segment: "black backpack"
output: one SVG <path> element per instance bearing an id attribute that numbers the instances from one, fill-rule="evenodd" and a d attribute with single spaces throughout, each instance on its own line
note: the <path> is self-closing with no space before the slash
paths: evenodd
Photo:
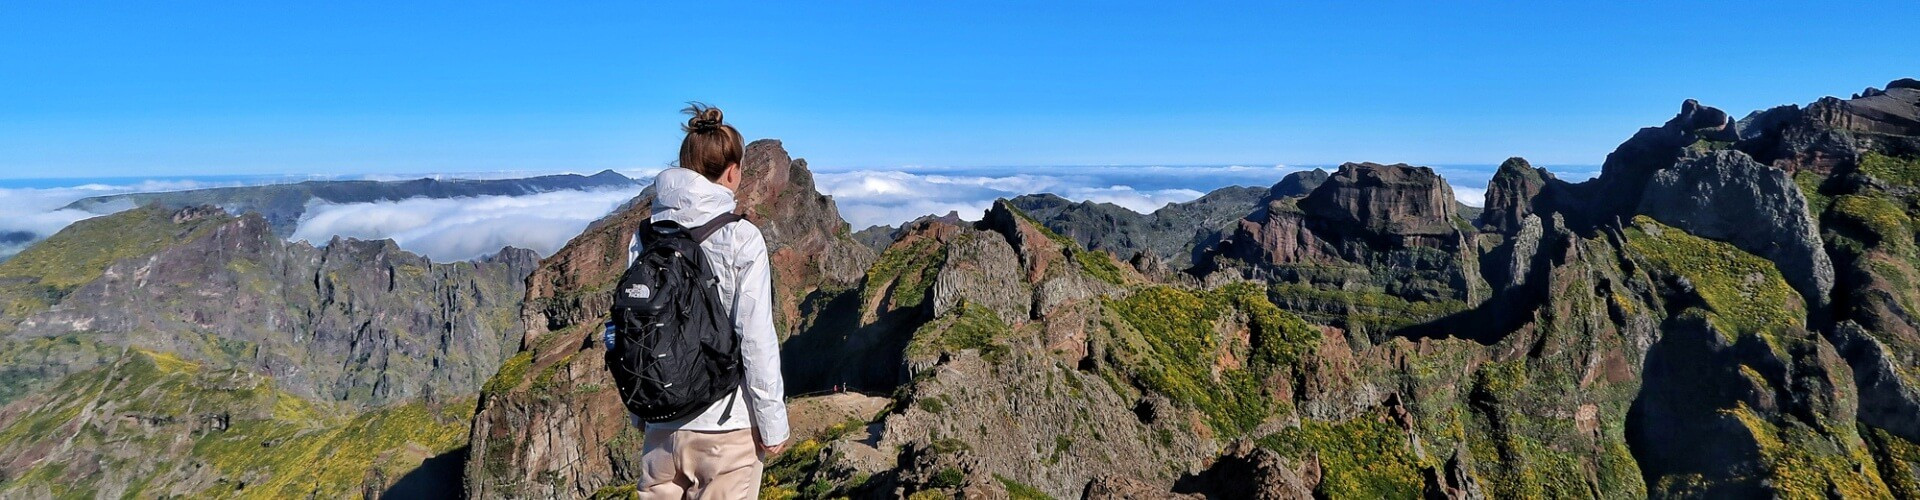
<path id="1" fill-rule="evenodd" d="M 738 214 L 726 213 L 701 226 L 689 229 L 670 221 L 655 222 L 641 233 L 643 249 L 621 277 L 612 302 L 610 321 L 614 341 L 604 357 L 626 408 L 644 422 L 676 421 L 699 412 L 723 397 L 730 397 L 738 390 L 743 370 L 739 345 L 729 313 L 719 298 L 718 281 L 700 247 L 700 242 L 727 224 L 742 219 Z M 730 420 L 733 407 L 731 399 L 721 419 Z"/>

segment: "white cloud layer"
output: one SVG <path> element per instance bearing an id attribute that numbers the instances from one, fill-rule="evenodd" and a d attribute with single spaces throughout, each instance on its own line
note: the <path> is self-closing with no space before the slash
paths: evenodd
<path id="1" fill-rule="evenodd" d="M 1151 212 L 1171 203 L 1190 201 L 1210 190 L 1231 185 L 1268 186 L 1296 168 L 1277 167 L 1078 167 L 1054 169 L 1045 174 L 995 172 L 980 170 L 939 170 L 932 172 L 909 172 L 893 170 L 840 171 L 816 174 L 818 189 L 834 198 L 843 217 L 856 229 L 877 225 L 897 225 L 925 215 L 942 215 L 956 210 L 963 219 L 977 220 L 996 199 L 1036 193 L 1052 193 L 1071 200 L 1111 203 L 1141 213 Z"/>
<path id="2" fill-rule="evenodd" d="M 40 188 L 0 188 L 0 258 L 10 257 L 30 245 L 55 233 L 76 221 L 133 208 L 131 203 L 120 206 L 99 207 L 94 211 L 61 208 L 74 201 L 82 198 L 133 192 L 168 191 L 213 187 L 213 184 L 193 181 L 172 181 L 150 180 L 131 184 L 108 184 L 92 183 L 73 186 Z M 14 237 L 21 234 L 31 235 L 23 239 Z"/>
<path id="3" fill-rule="evenodd" d="M 543 256 L 550 255 L 596 220 L 638 194 L 642 188 L 583 191 L 559 191 L 521 196 L 490 196 L 451 198 L 411 198 L 406 200 L 340 204 L 312 202 L 290 239 L 324 244 L 336 235 L 361 239 L 393 239 L 400 247 L 439 261 L 467 260 L 491 254 L 506 246 L 531 249 Z"/>
<path id="4" fill-rule="evenodd" d="M 1311 167 L 1270 166 L 1143 166 L 1015 168 L 963 168 L 907 167 L 895 170 L 851 170 L 816 167 L 817 188 L 835 199 L 842 215 L 856 230 L 875 225 L 897 225 L 921 216 L 957 212 L 964 219 L 977 220 L 996 199 L 1035 193 L 1051 193 L 1073 200 L 1111 203 L 1145 214 L 1171 203 L 1190 201 L 1212 190 L 1232 185 L 1265 187 L 1273 184 L 1289 173 Z M 312 204 L 291 238 L 323 244 L 336 235 L 365 239 L 392 238 L 404 248 L 440 261 L 464 260 L 490 254 L 505 246 L 527 248 L 549 256 L 589 224 L 639 193 L 640 187 L 619 190 L 565 191 L 522 196 L 493 196 L 446 199 L 418 198 L 386 202 L 339 204 L 320 202 Z M 153 180 L 120 184 L 85 184 L 63 187 L 0 188 L 0 258 L 4 258 L 78 220 L 130 208 L 126 206 L 95 212 L 59 208 L 87 196 L 285 182 L 281 178 L 263 177 L 259 179 Z M 1492 166 L 1436 166 L 1463 203 L 1480 207 Z M 503 178 L 550 174 L 554 172 L 431 174 L 423 176 L 445 178 Z M 1595 167 L 1552 168 L 1563 181 L 1578 182 L 1598 173 Z M 621 169 L 622 174 L 649 182 L 657 169 Z M 366 175 L 359 178 L 385 180 L 420 178 L 424 175 Z M 20 233 L 32 234 L 26 243 L 18 242 Z"/>

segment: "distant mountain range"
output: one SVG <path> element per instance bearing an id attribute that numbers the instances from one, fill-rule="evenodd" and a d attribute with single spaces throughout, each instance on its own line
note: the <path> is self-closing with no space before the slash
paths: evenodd
<path id="1" fill-rule="evenodd" d="M 1920 132 L 1920 81 L 1902 80 L 1857 95 L 1755 112 L 1741 120 L 1690 99 L 1665 123 L 1637 131 L 1608 156 L 1598 177 L 1574 184 L 1513 157 L 1489 181 L 1481 211 L 1461 206 L 1447 181 L 1427 166 L 1358 162 L 1285 176 L 1269 188 L 1228 188 L 1147 214 L 1040 194 L 997 201 L 973 223 L 953 213 L 854 233 L 780 141 L 748 145 L 740 208 L 767 236 L 796 442 L 768 463 L 766 496 L 777 498 L 1920 498 Z M 543 259 L 513 248 L 479 261 L 435 265 L 384 242 L 286 243 L 261 215 L 155 205 L 77 224 L 0 265 L 0 497 L 371 496 L 462 488 L 472 498 L 622 498 L 632 496 L 643 433 L 628 424 L 595 342 L 631 233 L 649 217 L 649 190 Z"/>
<path id="2" fill-rule="evenodd" d="M 1854 96 L 1758 112 L 1743 121 L 1690 100 L 1664 125 L 1641 129 L 1609 155 L 1598 178 L 1571 184 L 1517 157 L 1504 162 L 1487 187 L 1483 211 L 1463 208 L 1444 179 L 1427 167 L 1357 163 L 1283 179 L 1271 189 L 1228 188 L 1148 215 L 1041 195 L 999 201 L 974 224 L 947 215 L 851 233 L 813 192 L 810 176 L 775 143 L 755 142 L 743 202 L 774 247 L 788 387 L 799 394 L 847 386 L 868 393 L 799 398 L 794 407 L 804 439 L 769 465 L 774 497 L 1166 498 L 1920 497 L 1920 296 L 1920 245 L 1913 220 L 1920 206 L 1920 82 L 1903 80 Z M 616 497 L 631 489 L 639 435 L 625 425 L 589 341 L 620 263 L 608 258 L 647 211 L 637 202 L 543 261 L 528 282 L 526 367 L 514 366 L 479 403 L 466 473 L 469 495 L 487 497 Z"/>
<path id="3" fill-rule="evenodd" d="M 355 203 L 401 200 L 420 197 L 441 198 L 484 196 L 516 196 L 564 190 L 579 190 L 632 187 L 641 183 L 609 169 L 589 176 L 567 174 L 511 179 L 488 180 L 423 178 L 403 181 L 309 181 L 287 184 L 215 188 L 168 192 L 118 194 L 80 199 L 64 207 L 96 212 L 155 204 L 172 209 L 206 205 L 220 207 L 236 214 L 254 212 L 260 213 L 281 237 L 292 234 L 310 202 Z"/>

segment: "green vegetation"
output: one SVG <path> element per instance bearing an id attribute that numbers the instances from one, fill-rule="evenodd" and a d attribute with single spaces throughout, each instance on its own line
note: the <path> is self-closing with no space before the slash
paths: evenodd
<path id="1" fill-rule="evenodd" d="M 1008 347 L 998 341 L 1011 334 L 1011 329 L 996 314 L 982 306 L 963 302 L 946 314 L 929 322 L 916 331 L 908 347 L 908 353 L 915 355 L 931 355 L 942 351 L 953 352 L 969 349 L 977 349 L 990 360 L 997 359 L 1007 353 Z"/>
<path id="2" fill-rule="evenodd" d="M 1891 434 L 1884 430 L 1860 424 L 1857 428 L 1867 444 L 1882 477 L 1896 498 L 1920 498 L 1920 445 Z"/>
<path id="3" fill-rule="evenodd" d="M 1071 251 L 1074 260 L 1079 264 L 1080 268 L 1090 276 L 1105 282 L 1116 285 L 1125 286 L 1125 280 L 1123 272 L 1115 263 L 1112 257 L 1104 252 L 1085 250 L 1074 247 Z"/>
<path id="4" fill-rule="evenodd" d="M 155 207 L 145 207 L 110 215 L 79 221 L 0 264 L 0 316 L 18 318 L 44 309 L 56 303 L 75 288 L 97 278 L 113 263 L 123 259 L 151 254 L 170 245 L 190 239 L 225 219 L 208 217 L 177 226 L 171 219 L 171 212 Z"/>
<path id="5" fill-rule="evenodd" d="M 1259 444 L 1284 456 L 1300 459 L 1318 455 L 1324 475 L 1321 484 L 1315 489 L 1316 496 L 1333 499 L 1419 498 L 1422 493 L 1421 465 L 1414 455 L 1408 434 L 1383 417 L 1362 417 L 1342 422 L 1304 421 L 1301 426 L 1258 439 Z"/>
<path id="6" fill-rule="evenodd" d="M 1906 214 L 1904 208 L 1892 201 L 1880 196 L 1858 195 L 1839 195 L 1833 202 L 1830 216 L 1834 221 L 1854 226 L 1867 232 L 1872 240 L 1863 242 L 1873 247 L 1882 244 L 1899 245 L 1912 239 L 1912 219 Z"/>
<path id="7" fill-rule="evenodd" d="M 129 497 L 153 496 L 169 490 L 141 491 L 149 487 L 202 487 L 188 497 L 339 497 L 358 493 L 373 470 L 394 479 L 418 467 L 426 459 L 464 446 L 475 402 L 470 398 L 433 406 L 418 403 L 381 408 L 355 416 L 335 416 L 309 402 L 273 388 L 272 379 L 237 370 L 212 369 L 169 354 L 134 349 L 108 366 L 72 375 L 47 394 L 47 403 L 0 428 L 0 447 L 13 450 L 30 449 L 70 438 L 73 451 L 111 445 L 126 451 L 104 455 L 71 457 L 88 460 L 107 470 L 131 473 Z M 48 460 L 0 488 L 47 486 L 61 496 L 90 496 L 102 474 L 69 475 L 62 460 Z M 139 419 L 143 426 L 110 425 L 99 419 L 107 415 Z"/>
<path id="8" fill-rule="evenodd" d="M 1089 250 L 1083 247 L 1076 241 L 1058 233 L 1022 211 L 1010 205 L 1004 205 L 1011 213 L 1032 226 L 1044 236 L 1062 247 L 1083 272 L 1096 279 L 1119 286 L 1126 286 L 1126 272 L 1121 269 L 1107 253 Z"/>
<path id="9" fill-rule="evenodd" d="M 936 472 L 933 478 L 929 481 L 928 486 L 935 488 L 955 488 L 964 484 L 965 480 L 965 473 L 956 467 L 945 467 Z"/>
<path id="10" fill-rule="evenodd" d="M 1269 294 L 1271 301 L 1287 310 L 1319 323 L 1340 326 L 1347 329 L 1383 333 L 1437 319 L 1468 308 L 1464 302 L 1456 300 L 1413 301 L 1378 291 L 1326 289 L 1303 283 L 1278 283 L 1273 285 Z"/>
<path id="11" fill-rule="evenodd" d="M 63 374 L 53 367 L 77 366 L 84 368 L 103 363 L 117 356 L 121 349 L 92 341 L 83 335 L 71 334 L 48 338 L 31 338 L 14 341 L 0 341 L 0 406 L 52 384 Z"/>
<path id="12" fill-rule="evenodd" d="M 1006 489 L 1011 500 L 1053 500 L 1053 497 L 1035 487 L 995 474 L 993 477 L 1001 483 Z"/>
<path id="13" fill-rule="evenodd" d="M 1577 407 L 1563 401 L 1577 390 L 1554 369 L 1529 365 L 1525 358 L 1484 363 L 1474 372 L 1462 437 L 1474 460 L 1474 471 L 1480 478 L 1490 498 L 1573 498 L 1591 496 L 1591 480 L 1599 480 L 1599 489 L 1623 497 L 1644 497 L 1644 482 L 1617 426 L 1602 430 L 1598 444 L 1577 437 L 1588 433 L 1577 428 L 1571 415 L 1555 409 Z M 1596 474 L 1589 478 L 1590 467 Z"/>
<path id="14" fill-rule="evenodd" d="M 871 304 L 876 294 L 889 289 L 888 305 L 895 310 L 919 306 L 926 298 L 934 282 L 940 265 L 946 259 L 946 247 L 932 238 L 920 238 L 904 246 L 897 244 L 887 249 L 867 271 L 865 284 L 861 291 L 863 303 Z"/>
<path id="15" fill-rule="evenodd" d="M 1902 158 L 1885 155 L 1877 152 L 1867 152 L 1861 156 L 1858 166 L 1859 171 L 1885 183 L 1901 186 L 1913 186 L 1920 185 L 1920 158 Z"/>
<path id="16" fill-rule="evenodd" d="M 869 423 L 856 417 L 830 427 L 819 436 L 800 440 L 779 455 L 767 457 L 763 475 L 761 499 L 817 499 L 847 497 L 864 485 L 869 478 L 863 475 L 857 476 L 840 485 L 810 476 L 813 471 L 820 470 L 823 464 L 835 461 L 838 457 L 824 452 L 825 445 L 841 438 L 854 431 L 864 429 Z"/>
<path id="17" fill-rule="evenodd" d="M 27 278 L 57 289 L 66 290 L 91 281 L 113 263 L 121 259 L 150 254 L 172 243 L 185 240 L 188 233 L 207 225 L 203 219 L 182 226 L 174 224 L 168 211 L 153 206 L 79 221 L 0 264 L 0 278 Z"/>
<path id="18" fill-rule="evenodd" d="M 1628 247 L 1652 267 L 1666 273 L 1687 279 L 1708 308 L 1706 316 L 1730 340 L 1746 334 L 1759 334 L 1777 348 L 1776 334 L 1783 329 L 1801 327 L 1802 299 L 1787 284 L 1771 262 L 1740 250 L 1727 243 L 1700 238 L 1642 216 L 1636 216 L 1632 227 L 1627 228 Z"/>
<path id="19" fill-rule="evenodd" d="M 916 399 L 916 405 L 923 410 L 932 413 L 943 413 L 945 409 L 947 397 L 944 395 L 934 397 Z"/>
<path id="20" fill-rule="evenodd" d="M 1766 468 L 1767 482 L 1780 496 L 1788 498 L 1880 498 L 1889 488 L 1875 468 L 1868 465 L 1874 462 L 1863 447 L 1854 447 L 1850 450 L 1834 449 L 1833 441 L 1844 443 L 1859 441 L 1851 426 L 1830 426 L 1831 437 L 1797 422 L 1779 426 L 1769 421 L 1741 402 L 1736 408 L 1721 411 L 1744 425 L 1759 445 L 1762 462 Z"/>
<path id="21" fill-rule="evenodd" d="M 514 389 L 525 379 L 526 373 L 532 363 L 533 351 L 522 351 L 505 361 L 496 373 L 485 382 L 482 390 L 484 394 L 500 394 Z"/>
<path id="22" fill-rule="evenodd" d="M 1702 138 L 1689 145 L 1689 149 L 1704 152 L 1729 149 L 1733 146 L 1734 142 L 1730 141 L 1719 141 Z"/>
<path id="23" fill-rule="evenodd" d="M 1809 213 L 1816 217 L 1825 212 L 1827 208 L 1832 202 L 1832 198 L 1821 191 L 1820 187 L 1826 179 L 1819 174 L 1808 170 L 1800 170 L 1793 175 L 1793 180 L 1808 202 L 1809 206 Z"/>
<path id="24" fill-rule="evenodd" d="M 1270 396 L 1266 380 L 1287 365 L 1311 353 L 1321 340 L 1319 331 L 1267 301 L 1263 288 L 1245 282 L 1196 293 L 1167 285 L 1142 288 L 1124 299 L 1107 301 L 1107 305 L 1138 335 L 1138 342 L 1125 342 L 1118 346 L 1129 352 L 1125 361 L 1138 383 L 1202 412 L 1216 430 L 1235 435 L 1261 423 L 1281 405 Z M 1248 344 L 1240 344 L 1238 338 L 1223 332 L 1230 317 L 1245 317 L 1250 327 Z M 1220 366 L 1224 360 L 1238 360 L 1238 366 Z"/>

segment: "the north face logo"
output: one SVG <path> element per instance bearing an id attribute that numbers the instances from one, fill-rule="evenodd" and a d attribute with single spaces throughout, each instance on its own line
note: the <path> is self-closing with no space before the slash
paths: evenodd
<path id="1" fill-rule="evenodd" d="M 651 290 L 647 285 L 641 284 L 635 284 L 625 291 L 626 295 L 635 299 L 645 299 L 651 297 Z"/>

